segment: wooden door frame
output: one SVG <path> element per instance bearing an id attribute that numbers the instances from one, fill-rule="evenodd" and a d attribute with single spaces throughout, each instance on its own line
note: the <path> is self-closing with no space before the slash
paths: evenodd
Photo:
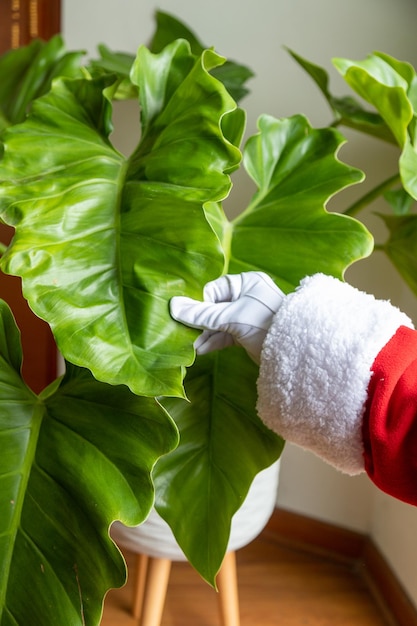
<path id="1" fill-rule="evenodd" d="M 0 298 L 6 301 L 12 310 L 21 333 L 23 352 L 23 377 L 32 390 L 38 393 L 56 377 L 57 367 L 57 349 L 48 324 L 38 318 L 30 309 L 22 294 L 21 283 L 20 279 L 0 272 Z M 12 49 L 28 44 L 31 40 L 38 38 L 46 40 L 61 31 L 61 0 L 0 0 L 0 54 Z M 5 244 L 9 243 L 13 235 L 13 229 L 0 224 L 0 241 Z"/>
<path id="2" fill-rule="evenodd" d="M 0 53 L 6 52 L 7 50 L 17 48 L 28 43 L 33 39 L 40 38 L 46 40 L 61 31 L 61 0 L 1 0 L 0 5 Z"/>

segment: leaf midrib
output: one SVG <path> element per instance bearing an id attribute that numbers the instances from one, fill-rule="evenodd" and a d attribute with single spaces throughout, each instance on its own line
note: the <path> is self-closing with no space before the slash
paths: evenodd
<path id="1" fill-rule="evenodd" d="M 18 495 L 15 504 L 15 509 L 11 526 L 10 539 L 8 543 L 7 550 L 4 560 L 4 569 L 7 579 L 0 587 L 0 617 L 5 607 L 8 586 L 7 581 L 10 574 L 11 566 L 15 544 L 17 533 L 19 528 L 29 480 L 31 474 L 31 470 L 35 460 L 38 441 L 44 414 L 43 405 L 40 401 L 34 404 L 34 409 L 31 422 L 31 434 L 29 438 L 22 475 L 22 480 L 19 486 Z"/>

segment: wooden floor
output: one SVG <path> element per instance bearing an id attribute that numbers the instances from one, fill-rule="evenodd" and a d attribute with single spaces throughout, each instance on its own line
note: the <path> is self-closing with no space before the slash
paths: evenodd
<path id="1" fill-rule="evenodd" d="M 299 548 L 289 546 L 265 531 L 260 537 L 237 553 L 239 592 L 241 615 L 241 626 L 395 626 L 395 622 L 388 615 L 381 604 L 373 597 L 360 573 L 360 567 L 348 561 L 312 553 Z M 219 626 L 217 595 L 192 569 L 188 563 L 174 563 L 171 573 L 169 587 L 161 626 Z M 139 626 L 130 614 L 132 588 L 129 582 L 123 589 L 111 591 L 106 598 L 102 626 Z M 128 553 L 126 557 L 131 568 L 130 579 L 134 581 L 133 560 Z"/>

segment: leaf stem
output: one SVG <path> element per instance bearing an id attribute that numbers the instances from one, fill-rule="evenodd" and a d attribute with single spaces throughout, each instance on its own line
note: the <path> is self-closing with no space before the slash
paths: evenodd
<path id="1" fill-rule="evenodd" d="M 352 216 L 357 214 L 374 200 L 380 196 L 394 185 L 397 183 L 401 182 L 400 174 L 396 172 L 396 174 L 387 179 L 372 189 L 367 193 L 355 202 L 343 212 L 346 215 Z"/>

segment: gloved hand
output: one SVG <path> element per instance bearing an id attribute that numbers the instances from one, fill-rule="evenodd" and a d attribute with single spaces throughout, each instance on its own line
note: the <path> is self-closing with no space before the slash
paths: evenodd
<path id="1" fill-rule="evenodd" d="M 253 271 L 234 275 L 225 275 L 206 284 L 203 294 L 204 301 L 200 302 L 187 297 L 177 296 L 172 298 L 170 304 L 171 315 L 176 320 L 194 328 L 199 328 L 204 330 L 194 344 L 197 354 L 203 354 L 235 344 L 240 344 L 255 362 L 259 363 L 263 342 L 274 316 L 281 304 L 284 295 L 268 275 L 262 272 Z"/>

